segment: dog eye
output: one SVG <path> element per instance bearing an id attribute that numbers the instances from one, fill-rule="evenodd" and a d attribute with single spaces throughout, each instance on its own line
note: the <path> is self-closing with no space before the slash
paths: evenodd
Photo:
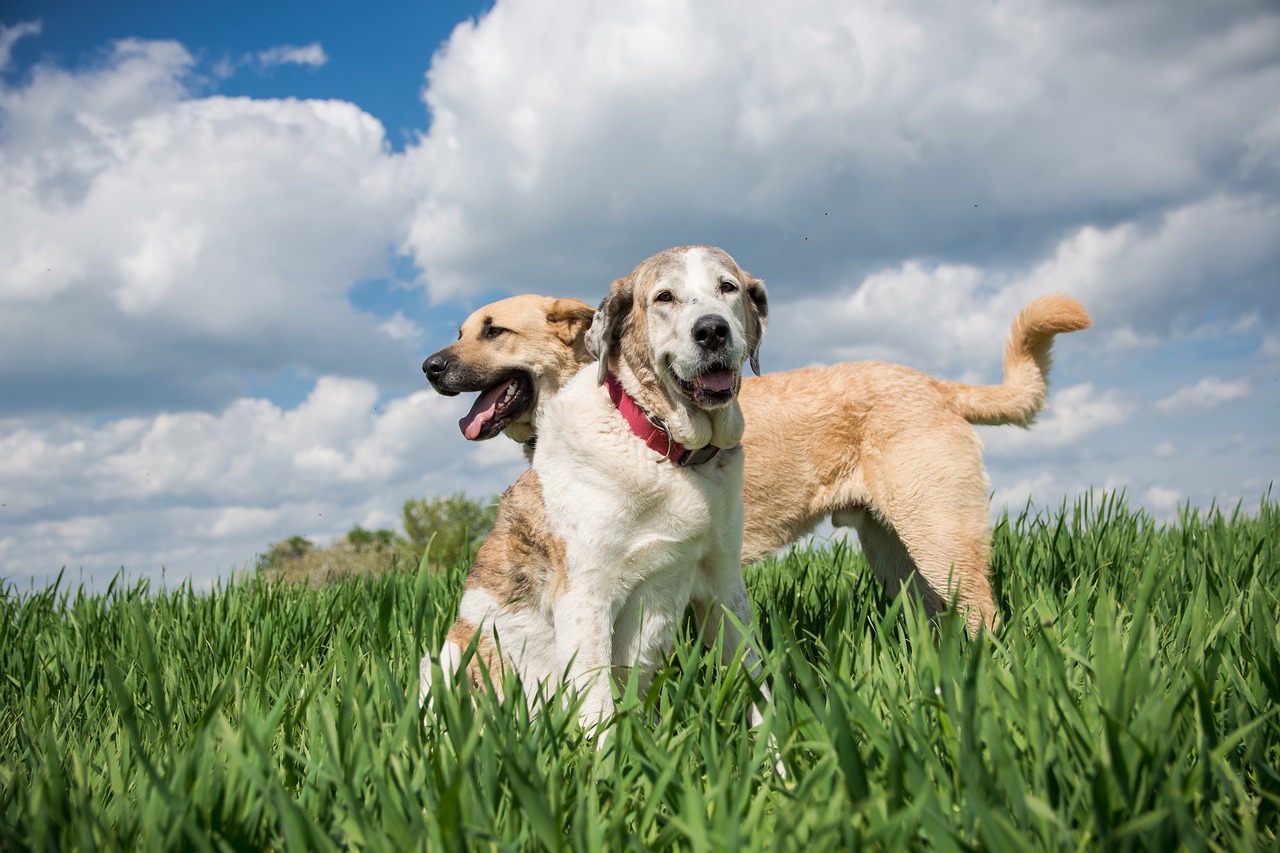
<path id="1" fill-rule="evenodd" d="M 654 298 L 654 301 L 660 303 L 671 303 L 674 298 L 672 293 L 668 290 L 658 291 Z"/>
<path id="2" fill-rule="evenodd" d="M 720 292 L 723 294 L 731 294 L 737 292 L 738 288 L 737 284 L 728 280 L 720 282 Z"/>
<path id="3" fill-rule="evenodd" d="M 484 337 L 488 339 L 496 338 L 509 330 L 495 325 L 491 325 L 484 330 Z"/>

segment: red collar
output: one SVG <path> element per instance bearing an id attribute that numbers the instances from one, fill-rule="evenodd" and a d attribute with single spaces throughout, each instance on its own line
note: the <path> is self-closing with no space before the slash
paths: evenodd
<path id="1" fill-rule="evenodd" d="M 605 379 L 610 398 L 635 435 L 643 440 L 648 447 L 678 466 L 683 467 L 705 463 L 715 456 L 720 449 L 711 443 L 700 449 L 691 451 L 675 440 L 659 419 L 649 416 L 621 386 L 614 374 L 610 370 Z"/>

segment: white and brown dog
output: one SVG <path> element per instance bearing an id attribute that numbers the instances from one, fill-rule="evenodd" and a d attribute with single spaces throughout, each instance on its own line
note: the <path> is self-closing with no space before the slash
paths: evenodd
<path id="1" fill-rule="evenodd" d="M 708 643 L 723 631 L 726 657 L 744 641 L 747 665 L 759 672 L 758 652 L 737 627 L 752 624 L 741 568 L 743 419 L 737 400 L 743 364 L 755 359 L 768 314 L 765 288 L 722 250 L 701 246 L 675 248 L 647 259 L 611 287 L 593 326 L 600 367 L 580 370 L 555 395 L 538 399 L 538 442 L 532 466 L 501 498 L 495 526 L 479 551 L 467 579 L 457 618 L 438 656 L 445 680 L 454 676 L 470 643 L 478 649 L 466 674 L 471 683 L 501 685 L 504 672 L 514 670 L 533 706 L 567 677 L 582 698 L 580 720 L 591 726 L 613 712 L 612 675 L 636 666 L 643 689 L 670 652 L 684 612 L 692 604 Z M 545 369 L 520 367 L 498 380 L 461 424 L 470 437 L 479 437 L 497 417 L 514 424 L 522 413 L 510 403 L 536 386 Z M 495 343 L 518 332 L 482 317 L 480 336 Z M 547 325 L 581 322 L 548 301 Z M 421 698 L 430 691 L 432 658 L 421 661 Z M 574 345 L 567 336 L 553 334 L 568 352 Z"/>
<path id="2" fill-rule="evenodd" d="M 982 459 L 982 445 L 970 424 L 1029 426 L 1045 405 L 1054 336 L 1090 327 L 1090 316 L 1076 300 L 1051 294 L 1030 302 L 1014 320 L 1004 349 L 1004 384 L 984 386 L 939 380 L 906 367 L 880 362 L 854 362 L 744 378 L 738 399 L 745 418 L 745 499 L 744 562 L 758 561 L 810 531 L 823 519 L 854 527 L 873 570 L 891 595 L 910 578 L 930 613 L 940 612 L 953 601 L 973 632 L 998 622 L 989 579 L 989 483 Z M 543 412 L 575 367 L 595 359 L 585 343 L 593 309 L 581 301 L 528 295 L 501 300 L 477 310 L 463 323 L 458 341 L 428 357 L 422 367 L 435 390 L 445 394 L 484 392 L 461 426 L 468 439 L 484 439 L 502 432 L 529 447 L 542 430 Z"/>

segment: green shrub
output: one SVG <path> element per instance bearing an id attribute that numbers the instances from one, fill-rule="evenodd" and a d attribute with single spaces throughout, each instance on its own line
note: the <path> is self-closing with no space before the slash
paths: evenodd
<path id="1" fill-rule="evenodd" d="M 342 579 L 385 572 L 397 561 L 417 565 L 427 556 L 434 567 L 451 566 L 461 561 L 469 562 L 493 526 L 497 505 L 496 500 L 478 501 L 459 493 L 450 496 L 407 500 L 403 507 L 404 537 L 387 528 L 368 530 L 357 524 L 341 539 L 328 548 L 318 548 L 306 538 L 297 535 L 273 544 L 257 561 L 257 571 L 274 579 L 296 582 L 307 582 L 314 586 Z"/>
<path id="2" fill-rule="evenodd" d="M 377 551 L 389 551 L 398 544 L 398 538 L 393 530 L 384 528 L 373 531 L 366 530 L 361 525 L 357 525 L 348 532 L 346 539 L 351 546 L 357 549 L 371 549 Z"/>
<path id="3" fill-rule="evenodd" d="M 459 492 L 450 496 L 407 500 L 403 507 L 402 519 L 409 550 L 420 560 L 425 553 L 435 565 L 451 565 L 460 560 L 469 560 L 491 530 L 496 516 L 497 503 L 495 499 L 476 501 Z"/>

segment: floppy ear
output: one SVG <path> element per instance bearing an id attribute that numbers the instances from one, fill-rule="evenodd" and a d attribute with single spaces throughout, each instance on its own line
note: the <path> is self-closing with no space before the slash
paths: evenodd
<path id="1" fill-rule="evenodd" d="M 597 379 L 598 384 L 603 384 L 606 378 L 610 354 L 618 344 L 623 320 L 630 312 L 633 301 L 633 287 L 630 277 L 614 281 L 609 293 L 596 311 L 590 328 L 587 334 L 587 345 L 590 352 L 597 357 L 599 363 Z"/>
<path id="2" fill-rule="evenodd" d="M 744 302 L 746 314 L 746 326 L 745 330 L 748 347 L 748 356 L 752 370 L 756 375 L 760 375 L 759 350 L 768 321 L 768 302 L 766 290 L 762 279 L 749 278 L 746 288 L 746 298 Z"/>
<path id="3" fill-rule="evenodd" d="M 586 303 L 576 299 L 562 299 L 554 300 L 547 310 L 547 320 L 564 343 L 572 348 L 583 337 L 592 322 L 594 314 L 593 309 Z"/>

